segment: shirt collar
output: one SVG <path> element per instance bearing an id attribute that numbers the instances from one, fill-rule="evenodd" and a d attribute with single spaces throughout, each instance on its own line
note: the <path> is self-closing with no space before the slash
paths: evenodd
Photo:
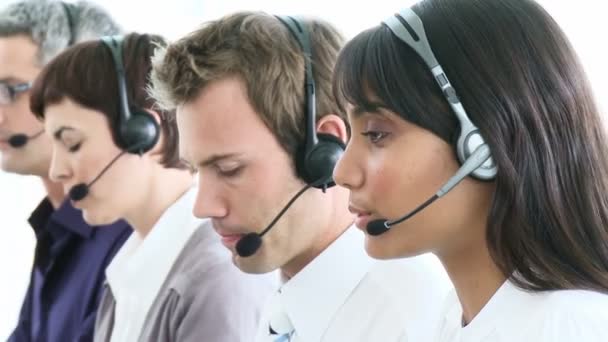
<path id="1" fill-rule="evenodd" d="M 526 321 L 530 319 L 532 313 L 531 310 L 541 307 L 542 293 L 537 293 L 525 290 L 516 286 L 510 280 L 506 280 L 472 321 L 467 326 L 462 328 L 462 334 L 465 339 L 478 340 L 486 337 L 493 332 L 497 332 L 501 336 L 507 337 L 512 336 L 514 327 L 522 327 L 526 326 Z M 462 318 L 462 308 L 459 302 L 457 307 L 449 313 L 451 321 L 456 321 L 461 322 Z"/>
<path id="2" fill-rule="evenodd" d="M 204 221 L 196 218 L 191 214 L 196 195 L 196 189 L 191 188 L 169 207 L 165 211 L 157 222 L 144 239 L 140 238 L 138 234 L 132 234 L 116 255 L 106 271 L 107 280 L 118 301 L 121 296 L 136 297 L 140 299 L 139 305 L 142 309 L 150 307 L 164 281 L 182 250 L 191 236 Z"/>
<path id="3" fill-rule="evenodd" d="M 55 210 L 52 205 L 48 198 L 44 198 L 38 205 L 30 215 L 28 221 L 30 225 L 33 229 L 37 237 L 44 231 L 45 227 L 49 220 L 51 216 Z"/>
<path id="4" fill-rule="evenodd" d="M 334 317 L 354 289 L 368 272 L 374 262 L 365 252 L 363 245 L 363 235 L 351 226 L 335 241 L 303 269 L 281 287 L 279 296 L 282 304 L 293 325 L 297 335 L 304 341 L 319 341 Z"/>
<path id="5" fill-rule="evenodd" d="M 69 199 L 64 201 L 60 207 L 55 210 L 48 198 L 44 198 L 32 213 L 28 221 L 38 237 L 44 229 L 48 229 L 50 234 L 56 239 L 60 238 L 61 236 L 65 235 L 66 231 L 74 233 L 86 239 L 90 238 L 93 232 L 93 228 L 84 221 L 81 211 L 73 207 Z M 50 225 L 47 223 L 55 223 Z"/>

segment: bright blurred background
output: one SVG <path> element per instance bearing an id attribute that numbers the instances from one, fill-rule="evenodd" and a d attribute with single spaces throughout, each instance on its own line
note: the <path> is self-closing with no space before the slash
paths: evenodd
<path id="1" fill-rule="evenodd" d="M 372 2 L 359 1 L 355 2 L 319 0 L 298 1 L 288 0 L 225 0 L 217 1 L 195 0 L 152 1 L 148 0 L 100 0 L 95 2 L 110 11 L 125 29 L 143 32 L 160 33 L 171 39 L 175 39 L 197 27 L 201 23 L 238 10 L 260 10 L 275 14 L 311 15 L 323 18 L 337 25 L 347 37 L 352 37 L 361 31 L 377 24 L 387 16 L 406 6 L 417 2 L 412 0 L 376 0 Z M 27 217 L 43 196 L 42 187 L 36 179 L 5 174 L 0 171 L 0 275 L 0 340 L 7 337 L 15 324 L 28 279 L 35 241 L 33 233 L 27 224 Z M 602 31 L 606 33 L 604 1 L 592 0 L 569 1 L 565 0 L 537 0 L 550 12 L 565 31 L 576 48 L 590 78 L 600 105 L 608 109 L 608 81 L 608 44 Z M 0 8 L 8 4 L 13 0 L 0 0 Z"/>

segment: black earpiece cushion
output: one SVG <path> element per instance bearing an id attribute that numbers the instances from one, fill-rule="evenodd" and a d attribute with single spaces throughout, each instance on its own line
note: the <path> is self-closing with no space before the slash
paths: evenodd
<path id="1" fill-rule="evenodd" d="M 155 146 L 159 139 L 160 132 L 160 128 L 157 122 L 152 115 L 144 111 L 132 109 L 130 119 L 125 124 L 121 126 L 121 145 L 120 147 L 130 153 L 144 153 L 150 150 Z"/>
<path id="2" fill-rule="evenodd" d="M 320 188 L 328 188 L 334 186 L 333 173 L 335 166 L 345 150 L 345 144 L 337 137 L 333 135 L 319 133 L 318 135 L 318 142 L 310 152 L 306 155 L 305 145 L 300 148 L 296 159 L 296 167 L 299 177 L 304 180 L 308 185 L 319 180 L 324 179 L 324 183 L 315 187 Z"/>

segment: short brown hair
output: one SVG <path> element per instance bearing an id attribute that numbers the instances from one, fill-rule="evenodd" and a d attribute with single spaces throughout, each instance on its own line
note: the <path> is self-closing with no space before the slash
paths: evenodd
<path id="1" fill-rule="evenodd" d="M 117 74 L 110 50 L 103 42 L 97 40 L 77 44 L 62 53 L 45 67 L 33 85 L 30 101 L 31 110 L 40 119 L 44 119 L 46 107 L 68 98 L 82 106 L 103 113 L 108 119 L 114 142 L 119 146 L 120 105 Z M 158 107 L 153 99 L 148 96 L 146 90 L 151 69 L 151 58 L 156 47 L 167 45 L 162 36 L 132 33 L 126 36 L 122 43 L 123 60 L 125 72 L 127 96 L 131 107 L 157 111 L 161 118 L 161 133 L 164 139 L 161 164 L 169 168 L 185 168 L 178 155 L 178 135 L 177 126 L 172 113 Z"/>
<path id="2" fill-rule="evenodd" d="M 163 50 L 159 50 L 153 60 L 152 85 L 150 92 L 164 107 L 171 109 L 192 100 L 211 82 L 234 75 L 244 81 L 250 103 L 287 153 L 293 157 L 304 140 L 305 132 L 305 93 L 304 89 L 305 67 L 305 56 L 297 40 L 277 18 L 262 12 L 238 12 L 207 24 Z M 331 89 L 331 80 L 338 53 L 344 42 L 342 35 L 329 23 L 315 19 L 302 19 L 302 23 L 307 26 L 311 36 L 313 74 L 316 84 L 317 119 L 329 113 L 341 115 Z"/>

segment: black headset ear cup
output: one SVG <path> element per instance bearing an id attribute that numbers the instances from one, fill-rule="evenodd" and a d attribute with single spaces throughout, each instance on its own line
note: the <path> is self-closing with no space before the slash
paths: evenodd
<path id="1" fill-rule="evenodd" d="M 335 166 L 341 157 L 345 149 L 345 144 L 336 136 L 329 134 L 317 133 L 318 142 L 307 155 L 304 146 L 300 147 L 296 161 L 296 167 L 299 177 L 309 184 L 324 179 L 323 183 L 315 187 L 324 189 L 334 186 L 333 173 Z"/>
<path id="2" fill-rule="evenodd" d="M 158 123 L 152 115 L 144 111 L 136 109 L 131 109 L 131 115 L 127 122 L 121 125 L 121 147 L 128 152 L 141 154 L 147 152 L 153 148 L 159 140 L 160 128 Z"/>

